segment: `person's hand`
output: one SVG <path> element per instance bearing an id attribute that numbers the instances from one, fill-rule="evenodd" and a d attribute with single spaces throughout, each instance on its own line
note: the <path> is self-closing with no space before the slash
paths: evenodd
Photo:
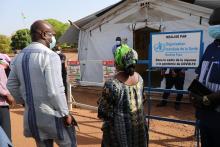
<path id="1" fill-rule="evenodd" d="M 5 97 L 8 104 L 12 106 L 16 105 L 15 104 L 15 99 L 11 96 L 13 95 L 8 94 L 10 95 L 6 95 L 6 97 Z"/>
<path id="2" fill-rule="evenodd" d="M 190 100 L 193 104 L 195 108 L 202 108 L 203 106 L 203 97 L 194 93 L 190 92 L 192 93 L 189 93 L 189 96 Z"/>
<path id="3" fill-rule="evenodd" d="M 172 77 L 176 77 L 177 76 L 177 72 L 176 74 L 172 69 L 171 75 L 172 73 Z"/>
<path id="4" fill-rule="evenodd" d="M 73 121 L 71 116 L 69 115 L 65 116 L 64 117 L 64 122 L 66 126 L 67 126 L 71 125 L 72 121 Z"/>
<path id="5" fill-rule="evenodd" d="M 161 76 L 165 76 L 165 70 L 162 70 L 161 72 Z"/>
<path id="6" fill-rule="evenodd" d="M 185 71 L 180 71 L 179 73 L 180 77 L 184 77 L 185 75 Z"/>

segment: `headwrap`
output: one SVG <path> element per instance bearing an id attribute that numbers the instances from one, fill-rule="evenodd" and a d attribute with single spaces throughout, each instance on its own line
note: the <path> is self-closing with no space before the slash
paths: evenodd
<path id="1" fill-rule="evenodd" d="M 125 44 L 123 44 L 117 48 L 114 54 L 114 56 L 115 62 L 118 67 L 122 69 L 125 69 L 130 66 L 136 64 L 137 60 L 138 60 L 138 56 L 136 51 L 131 48 L 127 45 Z"/>
<path id="2" fill-rule="evenodd" d="M 0 64 L 3 64 L 9 66 L 9 63 L 5 60 L 0 58 Z"/>
<path id="3" fill-rule="evenodd" d="M 10 57 L 6 54 L 1 54 L 0 52 L 0 64 L 5 64 L 9 66 L 10 61 L 11 61 Z"/>
<path id="4" fill-rule="evenodd" d="M 8 63 L 12 61 L 11 60 L 10 57 L 6 54 L 4 54 L 0 53 L 0 59 L 3 59 L 7 61 Z"/>

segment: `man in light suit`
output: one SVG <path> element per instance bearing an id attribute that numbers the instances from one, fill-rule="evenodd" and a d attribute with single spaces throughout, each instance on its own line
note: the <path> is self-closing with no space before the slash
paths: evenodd
<path id="1" fill-rule="evenodd" d="M 64 89 L 61 72 L 61 62 L 59 57 L 56 53 L 51 50 L 56 44 L 55 33 L 51 25 L 45 21 L 39 20 L 31 24 L 31 33 L 32 43 L 22 50 L 14 59 L 11 64 L 11 71 L 8 80 L 7 86 L 9 90 L 16 100 L 17 103 L 25 104 L 24 121 L 24 135 L 27 137 L 33 137 L 35 140 L 38 147 L 52 147 L 54 141 L 61 147 L 76 147 L 75 131 L 74 127 L 69 127 L 71 124 L 73 119 L 69 114 Z"/>
<path id="2" fill-rule="evenodd" d="M 0 125 L 0 147 L 13 147 L 12 143 L 11 142 L 8 137 Z"/>

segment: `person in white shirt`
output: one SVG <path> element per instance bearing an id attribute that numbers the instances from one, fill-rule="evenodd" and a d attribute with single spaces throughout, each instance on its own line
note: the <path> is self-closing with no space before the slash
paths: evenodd
<path id="1" fill-rule="evenodd" d="M 32 43 L 22 50 L 15 58 L 11 63 L 11 71 L 9 75 L 7 86 L 9 90 L 16 100 L 16 102 L 25 104 L 24 121 L 24 135 L 27 137 L 33 137 L 35 140 L 38 147 L 52 147 L 54 141 L 61 147 L 77 147 L 76 141 L 75 130 L 74 126 L 71 127 L 73 119 L 69 112 L 66 100 L 62 78 L 61 71 L 61 62 L 59 56 L 51 49 L 56 45 L 55 33 L 51 25 L 45 21 L 41 20 L 38 20 L 31 25 L 31 33 Z"/>

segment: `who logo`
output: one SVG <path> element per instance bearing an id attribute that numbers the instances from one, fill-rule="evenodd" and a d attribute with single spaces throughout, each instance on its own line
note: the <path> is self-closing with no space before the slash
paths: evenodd
<path id="1" fill-rule="evenodd" d="M 154 45 L 154 50 L 157 52 L 164 52 L 165 48 L 165 44 L 160 42 Z"/>

